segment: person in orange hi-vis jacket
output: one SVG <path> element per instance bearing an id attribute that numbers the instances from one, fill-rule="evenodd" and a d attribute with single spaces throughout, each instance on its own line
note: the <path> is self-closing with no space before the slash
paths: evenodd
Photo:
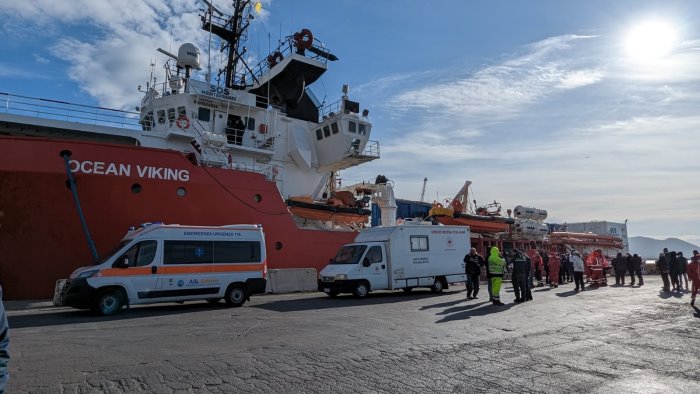
<path id="1" fill-rule="evenodd" d="M 555 250 L 549 251 L 549 273 L 550 287 L 554 288 L 558 287 L 559 279 L 560 264 L 560 260 Z"/>

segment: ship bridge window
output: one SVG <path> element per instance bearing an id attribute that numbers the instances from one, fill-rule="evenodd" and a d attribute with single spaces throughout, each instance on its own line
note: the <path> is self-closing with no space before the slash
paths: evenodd
<path id="1" fill-rule="evenodd" d="M 148 131 L 152 130 L 153 124 L 154 123 L 153 112 L 149 111 L 142 121 L 143 131 Z"/>
<path id="2" fill-rule="evenodd" d="M 167 110 L 168 120 L 170 123 L 174 122 L 176 118 L 175 114 L 175 110 L 174 108 L 170 108 Z"/>
<path id="3" fill-rule="evenodd" d="M 356 123 L 353 121 L 349 121 L 349 129 L 348 127 L 349 132 L 354 133 L 356 133 Z"/>
<path id="4" fill-rule="evenodd" d="M 331 134 L 330 129 L 328 125 L 327 125 L 323 127 L 324 135 L 324 137 L 329 137 Z"/>
<path id="5" fill-rule="evenodd" d="M 321 140 L 323 137 L 322 131 L 321 129 L 317 129 L 316 132 L 316 136 L 317 140 Z"/>
<path id="6" fill-rule="evenodd" d="M 186 107 L 182 106 L 178 107 L 178 113 L 179 117 L 181 115 L 186 115 Z"/>
<path id="7" fill-rule="evenodd" d="M 157 119 L 159 124 L 164 124 L 165 122 L 165 110 L 158 110 L 157 113 Z"/>
<path id="8" fill-rule="evenodd" d="M 250 117 L 246 117 L 245 123 L 246 123 L 248 131 L 249 130 L 255 130 L 255 118 Z"/>
<path id="9" fill-rule="evenodd" d="M 362 123 L 358 123 L 359 129 L 359 134 L 362 135 L 366 135 L 366 124 Z"/>
<path id="10" fill-rule="evenodd" d="M 205 122 L 209 122 L 211 118 L 211 113 L 210 109 L 202 107 L 198 107 L 198 119 L 201 121 Z"/>
<path id="11" fill-rule="evenodd" d="M 332 133 L 335 134 L 339 133 L 339 128 L 337 122 L 333 122 L 331 125 Z"/>

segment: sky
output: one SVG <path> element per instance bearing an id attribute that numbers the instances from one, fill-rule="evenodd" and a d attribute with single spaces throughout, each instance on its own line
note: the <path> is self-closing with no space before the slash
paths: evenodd
<path id="1" fill-rule="evenodd" d="M 340 98 L 342 84 L 350 85 L 350 97 L 369 110 L 373 125 L 371 139 L 380 141 L 381 159 L 347 171 L 341 175 L 345 184 L 372 179 L 381 173 L 393 181 L 397 198 L 417 200 L 426 177 L 426 202 L 450 200 L 468 179 L 479 206 L 496 200 L 508 209 L 520 204 L 549 210 L 548 222 L 628 221 L 628 234 L 663 238 L 674 236 L 700 245 L 700 156 L 700 5 L 695 1 L 590 0 L 586 1 L 420 0 L 263 0 L 263 12 L 252 22 L 247 45 L 251 62 L 264 57 L 280 38 L 307 27 L 339 58 L 312 88 L 316 96 L 328 104 Z M 0 92 L 132 110 L 142 99 L 136 87 L 148 81 L 151 61 L 159 72 L 166 58 L 155 50 L 159 47 L 175 52 L 181 43 L 194 42 L 207 58 L 208 34 L 200 29 L 199 9 L 206 6 L 195 0 L 28 0 L 0 2 Z M 214 5 L 223 11 L 230 9 L 230 0 L 216 0 Z"/>

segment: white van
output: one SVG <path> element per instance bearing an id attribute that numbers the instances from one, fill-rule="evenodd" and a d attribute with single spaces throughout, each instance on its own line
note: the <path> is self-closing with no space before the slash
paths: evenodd
<path id="1" fill-rule="evenodd" d="M 470 232 L 467 226 L 444 226 L 415 224 L 411 221 L 402 225 L 386 227 L 376 227 L 367 229 L 358 234 L 354 243 L 341 247 L 337 254 L 319 274 L 318 289 L 332 297 L 342 293 L 353 293 L 358 297 L 364 297 L 371 291 L 401 289 L 409 291 L 417 287 L 429 287 L 435 292 L 440 292 L 451 283 L 466 281 L 463 258 L 470 248 Z"/>
<path id="2" fill-rule="evenodd" d="M 264 293 L 266 285 L 266 253 L 263 229 L 258 225 L 233 225 L 212 227 L 154 224 L 144 224 L 138 230 L 130 229 L 112 254 L 96 265 L 78 268 L 71 274 L 62 291 L 62 297 L 65 305 L 83 309 L 92 309 L 104 315 L 116 314 L 125 305 L 196 300 L 217 302 L 223 298 L 230 306 L 241 306 L 253 294 Z"/>

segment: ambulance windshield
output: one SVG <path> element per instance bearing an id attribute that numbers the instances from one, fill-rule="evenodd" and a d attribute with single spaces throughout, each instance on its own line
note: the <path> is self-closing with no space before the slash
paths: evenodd
<path id="1" fill-rule="evenodd" d="M 335 257 L 331 262 L 331 264 L 357 264 L 360 258 L 363 254 L 366 248 L 366 245 L 346 245 L 340 249 Z"/>
<path id="2" fill-rule="evenodd" d="M 129 240 L 124 240 L 114 247 L 113 250 L 103 256 L 100 260 L 100 261 L 92 265 L 98 265 L 103 263 L 110 258 L 131 241 Z"/>

